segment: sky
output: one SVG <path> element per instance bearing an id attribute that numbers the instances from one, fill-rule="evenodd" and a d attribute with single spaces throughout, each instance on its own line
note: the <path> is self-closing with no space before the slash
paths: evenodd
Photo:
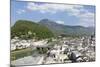
<path id="1" fill-rule="evenodd" d="M 50 3 L 40 2 L 25 2 L 27 1 L 23 2 L 17 1 L 12 0 L 11 3 L 11 25 L 15 25 L 13 24 L 18 20 L 29 20 L 33 21 L 38 22 L 43 19 L 48 19 L 54 21 L 59 24 L 68 25 L 74 26 L 77 25 L 88 27 L 93 26 L 95 26 L 95 6 L 91 5 L 81 5 L 65 4 Z"/>

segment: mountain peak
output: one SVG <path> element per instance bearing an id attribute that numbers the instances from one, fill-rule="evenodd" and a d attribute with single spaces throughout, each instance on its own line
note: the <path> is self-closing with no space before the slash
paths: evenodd
<path id="1" fill-rule="evenodd" d="M 48 21 L 50 19 L 43 19 L 40 21 Z"/>
<path id="2" fill-rule="evenodd" d="M 51 20 L 48 19 L 44 19 L 40 20 L 40 22 L 47 22 Z"/>
<path id="3" fill-rule="evenodd" d="M 51 20 L 47 19 L 43 19 L 39 21 L 39 24 L 43 24 L 50 25 L 56 25 L 57 23 Z"/>

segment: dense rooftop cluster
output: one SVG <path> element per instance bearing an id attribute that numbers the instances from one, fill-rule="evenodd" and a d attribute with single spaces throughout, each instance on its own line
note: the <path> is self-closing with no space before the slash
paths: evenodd
<path id="1" fill-rule="evenodd" d="M 27 48 L 31 48 L 32 51 L 34 51 L 31 55 L 27 57 L 27 56 L 23 58 L 20 58 L 16 60 L 12 61 L 12 65 L 22 65 L 20 64 L 25 65 L 23 64 L 27 65 L 26 64 L 28 65 L 33 62 L 33 64 L 46 64 L 61 63 L 67 63 L 82 62 L 86 62 L 95 61 L 95 37 L 91 36 L 85 36 L 87 37 L 73 38 L 68 37 L 66 38 L 67 37 L 59 38 L 52 38 L 51 42 L 47 42 L 49 41 L 49 39 L 45 39 L 38 41 L 37 41 L 33 39 L 29 40 L 25 40 L 13 39 L 11 40 L 11 44 L 12 46 L 11 47 L 17 46 L 17 49 Z M 29 58 L 33 58 L 34 60 L 34 57 L 37 61 L 35 62 L 31 61 L 33 60 Z M 29 62 L 26 60 L 27 58 L 29 61 Z"/>

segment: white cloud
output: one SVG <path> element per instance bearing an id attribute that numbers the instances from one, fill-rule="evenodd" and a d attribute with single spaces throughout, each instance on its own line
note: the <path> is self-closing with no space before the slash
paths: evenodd
<path id="1" fill-rule="evenodd" d="M 42 13 L 48 13 L 46 12 L 51 13 L 55 13 L 59 11 L 67 11 L 71 13 L 74 13 L 79 12 L 78 8 L 79 9 L 84 7 L 82 6 L 72 5 L 58 4 L 41 4 L 41 5 L 31 2 L 29 2 L 27 6 L 27 9 L 33 11 L 33 10 L 37 10 L 41 12 Z M 75 11 L 76 12 L 74 12 L 74 11 Z"/>
<path id="2" fill-rule="evenodd" d="M 48 4 L 50 3 L 44 4 L 39 4 L 31 2 L 30 1 L 27 5 L 26 9 L 32 11 L 39 11 L 41 13 L 49 13 L 54 14 L 61 11 L 62 13 L 63 11 L 66 12 L 66 16 L 68 13 L 68 15 L 77 17 L 79 21 L 78 23 L 77 21 L 77 25 L 88 26 L 94 26 L 94 13 L 87 11 L 89 10 L 84 9 L 84 6 L 82 5 L 73 5 L 59 4 Z M 62 24 L 65 22 L 59 21 L 56 22 Z"/>
<path id="3" fill-rule="evenodd" d="M 16 11 L 17 14 L 21 14 L 26 12 L 26 11 L 22 9 L 18 9 L 20 10 Z"/>
<path id="4" fill-rule="evenodd" d="M 95 23 L 95 14 L 93 13 L 87 12 L 89 13 L 81 14 L 79 17 L 79 25 L 82 25 L 87 27 L 90 26 L 96 26 L 94 25 Z"/>
<path id="5" fill-rule="evenodd" d="M 60 24 L 64 24 L 64 21 L 58 21 L 60 20 L 56 21 L 56 23 Z"/>

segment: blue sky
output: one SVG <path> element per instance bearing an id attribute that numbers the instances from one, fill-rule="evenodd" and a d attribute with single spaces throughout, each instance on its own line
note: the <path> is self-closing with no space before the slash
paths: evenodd
<path id="1" fill-rule="evenodd" d="M 95 21 L 95 18 L 94 20 L 95 14 L 95 6 L 85 5 L 77 5 L 61 4 L 50 3 L 36 2 L 26 2 L 14 1 L 12 0 L 11 3 L 11 25 L 13 25 L 16 21 L 21 19 L 25 20 L 29 20 L 37 22 L 43 19 L 49 19 L 55 21 L 56 21 L 56 23 L 67 25 L 73 25 L 71 26 L 75 25 L 79 25 L 88 27 L 89 26 L 96 26 L 94 25 Z"/>

